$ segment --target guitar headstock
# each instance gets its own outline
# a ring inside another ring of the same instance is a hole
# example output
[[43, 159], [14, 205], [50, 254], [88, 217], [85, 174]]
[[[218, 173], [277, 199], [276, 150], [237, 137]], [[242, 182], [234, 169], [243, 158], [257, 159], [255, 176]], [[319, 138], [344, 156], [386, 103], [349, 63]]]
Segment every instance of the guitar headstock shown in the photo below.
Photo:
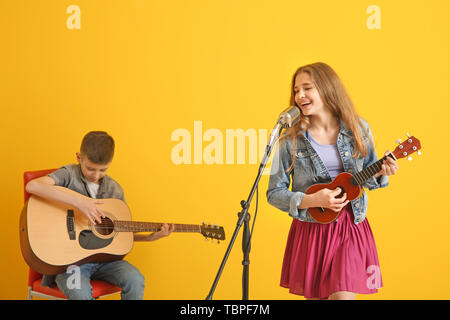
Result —
[[399, 143], [399, 144], [393, 152], [394, 156], [398, 159], [406, 157], [408, 157], [408, 160], [412, 160], [412, 159], [409, 155], [417, 151], [418, 155], [422, 155], [420, 151], [421, 147], [420, 141], [413, 136], [411, 136], [407, 134], [408, 139], [402, 142], [401, 141], [400, 139], [396, 141]]
[[206, 240], [209, 238], [218, 240], [218, 244], [221, 241], [225, 240], [225, 232], [223, 227], [221, 226], [202, 223], [200, 227], [201, 231], [200, 231], [203, 236], [205, 236]]

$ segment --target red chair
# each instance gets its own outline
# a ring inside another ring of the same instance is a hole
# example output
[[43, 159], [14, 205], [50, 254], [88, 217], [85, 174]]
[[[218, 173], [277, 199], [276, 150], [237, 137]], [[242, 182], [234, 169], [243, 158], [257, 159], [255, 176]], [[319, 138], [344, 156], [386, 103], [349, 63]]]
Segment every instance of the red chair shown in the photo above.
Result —
[[[38, 297], [50, 299], [67, 299], [66, 295], [60, 291], [56, 284], [54, 284], [50, 287], [44, 286], [41, 285], [43, 275], [29, 268], [28, 281], [28, 292], [27, 299], [30, 300], [34, 297]], [[93, 297], [96, 299], [121, 292], [121, 288], [104, 281], [95, 280], [91, 280], [91, 284], [93, 289]], [[57, 169], [49, 169], [47, 170], [32, 171], [24, 172], [24, 200], [27, 201], [31, 195], [27, 192], [25, 188], [28, 182], [32, 180], [48, 174], [56, 170]]]

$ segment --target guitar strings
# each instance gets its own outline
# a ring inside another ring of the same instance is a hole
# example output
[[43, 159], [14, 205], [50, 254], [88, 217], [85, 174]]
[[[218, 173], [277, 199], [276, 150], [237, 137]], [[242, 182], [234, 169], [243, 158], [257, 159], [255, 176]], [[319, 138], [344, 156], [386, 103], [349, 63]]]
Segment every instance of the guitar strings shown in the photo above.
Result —
[[[105, 229], [126, 229], [130, 227], [134, 229], [139, 228], [145, 229], [145, 231], [157, 231], [161, 229], [156, 227], [148, 228], [147, 228], [139, 226], [119, 226], [112, 224], [110, 225], [93, 225], [91, 226], [97, 230], [100, 229], [104, 230]], [[200, 230], [200, 226], [194, 226], [192, 227], [186, 227], [184, 228], [180, 227], [174, 230], [176, 232], [197, 232]]]

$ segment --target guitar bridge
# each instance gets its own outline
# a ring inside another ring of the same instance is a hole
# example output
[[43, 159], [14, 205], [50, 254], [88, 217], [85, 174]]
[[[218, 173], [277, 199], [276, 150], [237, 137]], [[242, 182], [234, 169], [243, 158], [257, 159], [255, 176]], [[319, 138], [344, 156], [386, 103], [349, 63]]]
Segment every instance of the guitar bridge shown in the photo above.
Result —
[[70, 210], [67, 210], [67, 230], [69, 235], [69, 239], [71, 240], [75, 240], [76, 238], [75, 228], [74, 223], [74, 212], [72, 209], [68, 209]]

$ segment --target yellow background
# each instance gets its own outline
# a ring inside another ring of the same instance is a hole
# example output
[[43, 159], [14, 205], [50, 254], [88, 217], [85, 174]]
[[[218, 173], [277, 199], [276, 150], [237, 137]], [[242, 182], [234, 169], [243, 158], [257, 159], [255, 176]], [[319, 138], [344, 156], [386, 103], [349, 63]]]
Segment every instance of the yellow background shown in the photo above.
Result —
[[[187, 1], [91, 1], [25, 1], [0, 1], [1, 69], [1, 93], [0, 141], [2, 164], [2, 231], [0, 235], [2, 250], [0, 299], [26, 299], [27, 267], [21, 256], [18, 238], [18, 218], [23, 205], [22, 173], [27, 170], [54, 168], [74, 161], [83, 135], [91, 130], [106, 130], [115, 137], [116, 155], [109, 172], [125, 189], [127, 200], [135, 220], [199, 224], [203, 221], [224, 225], [228, 240], [219, 245], [204, 241], [200, 234], [174, 234], [157, 242], [137, 243], [127, 259], [138, 267], [146, 277], [145, 299], [204, 299], [208, 293], [236, 224], [240, 200], [247, 198], [259, 165], [253, 165], [175, 165], [171, 160], [171, 150], [177, 144], [169, 138], [174, 130], [185, 127], [193, 135], [193, 121], [203, 121], [203, 131], [214, 127], [224, 134], [226, 129], [271, 129], [280, 111], [288, 105], [290, 79], [296, 67], [318, 61], [329, 63], [342, 78], [360, 114], [367, 119], [374, 133], [377, 151], [380, 155], [408, 132], [421, 140], [424, 154], [413, 161], [399, 160], [400, 169], [388, 188], [370, 192], [368, 216], [378, 248], [384, 287], [375, 295], [358, 295], [358, 299], [448, 299], [450, 282], [448, 272], [450, 266], [448, 190], [448, 156], [450, 91], [448, 87], [450, 71], [449, 19], [450, 3], [445, 0], [408, 1], [404, 0], [286, 1], [193, 0]], [[282, 259], [291, 217], [267, 204], [265, 196], [269, 176], [264, 176], [260, 182], [259, 206], [250, 259], [250, 299], [299, 299], [279, 286]], [[241, 299], [241, 239], [239, 235], [214, 295], [214, 299]], [[66, 8], [73, 3], [81, 8], [81, 30], [68, 30]], [[381, 30], [368, 30], [366, 9], [375, 3], [381, 10]]]

